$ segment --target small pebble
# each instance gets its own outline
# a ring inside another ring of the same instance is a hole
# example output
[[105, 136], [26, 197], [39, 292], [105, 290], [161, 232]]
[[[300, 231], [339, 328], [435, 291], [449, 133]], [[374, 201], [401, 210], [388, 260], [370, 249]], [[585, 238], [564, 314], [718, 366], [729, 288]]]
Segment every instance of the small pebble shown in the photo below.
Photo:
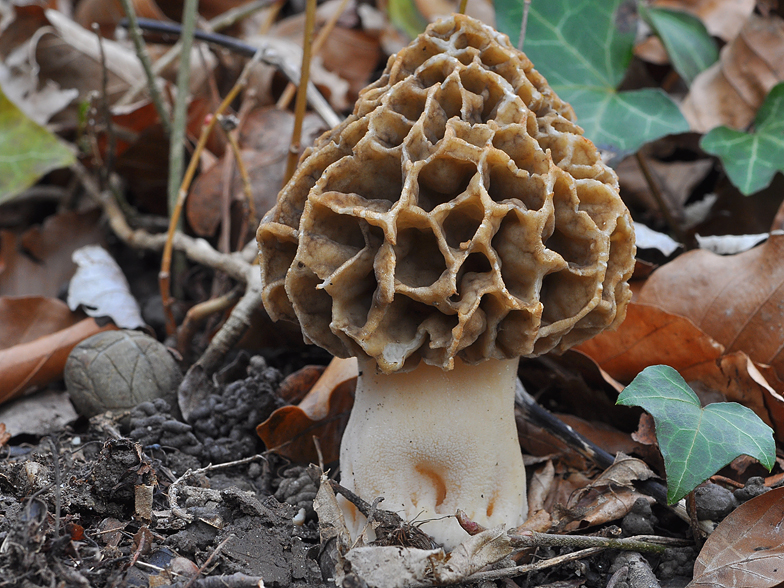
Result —
[[708, 520], [719, 521], [724, 518], [738, 506], [738, 502], [732, 492], [722, 486], [716, 484], [710, 483], [699, 487], [695, 490], [695, 494], [697, 517], [700, 520]]
[[737, 489], [733, 493], [734, 496], [739, 503], [745, 502], [770, 490], [771, 489], [764, 485], [764, 478], [755, 476], [748, 479], [744, 488]]

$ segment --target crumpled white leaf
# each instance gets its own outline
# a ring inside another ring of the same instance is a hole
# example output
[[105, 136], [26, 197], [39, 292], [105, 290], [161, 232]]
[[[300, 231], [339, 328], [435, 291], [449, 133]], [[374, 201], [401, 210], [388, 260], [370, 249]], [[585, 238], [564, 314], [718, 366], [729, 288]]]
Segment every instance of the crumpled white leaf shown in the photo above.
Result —
[[40, 86], [38, 77], [27, 63], [17, 63], [17, 57], [21, 55], [26, 57], [31, 48], [31, 43], [25, 43], [22, 47], [11, 54], [0, 66], [0, 86], [8, 98], [27, 116], [38, 124], [43, 126], [56, 114], [65, 108], [79, 95], [79, 91], [74, 88], [68, 89], [61, 89], [58, 84], [51, 80], [47, 80]]
[[322, 545], [337, 545], [337, 565], [335, 571], [335, 584], [342, 587], [347, 569], [355, 574], [371, 588], [423, 588], [429, 586], [455, 584], [465, 580], [478, 571], [502, 560], [514, 551], [510, 539], [503, 526], [486, 530], [468, 538], [448, 554], [441, 549], [429, 550], [396, 546], [366, 546], [361, 539], [355, 542], [356, 547], [348, 548], [352, 543], [335, 495], [326, 478], [323, 474], [320, 487], [313, 505], [318, 515]]
[[719, 255], [731, 255], [741, 253], [750, 249], [762, 242], [768, 239], [771, 234], [782, 234], [782, 231], [774, 231], [771, 233], [751, 234], [743, 235], [715, 235], [703, 236], [696, 233], [695, 237], [700, 248], [708, 250]]
[[471, 536], [449, 553], [440, 550], [427, 550], [394, 546], [373, 546], [359, 547], [352, 549], [345, 554], [345, 559], [351, 563], [351, 569], [372, 588], [408, 588], [455, 584], [465, 581], [470, 581], [470, 576], [483, 568], [496, 563], [512, 553], [513, 549], [505, 529], [501, 526], [483, 531], [477, 535]]
[[649, 249], [657, 249], [662, 252], [665, 256], [669, 256], [682, 245], [667, 235], [656, 231], [638, 222], [634, 222], [636, 245], [638, 248]]
[[110, 317], [118, 327], [125, 329], [135, 329], [145, 326], [138, 304], [130, 292], [129, 284], [121, 269], [107, 251], [97, 245], [88, 245], [73, 252], [72, 259], [78, 268], [69, 285], [67, 304], [71, 310], [76, 310], [80, 305], [90, 317]]

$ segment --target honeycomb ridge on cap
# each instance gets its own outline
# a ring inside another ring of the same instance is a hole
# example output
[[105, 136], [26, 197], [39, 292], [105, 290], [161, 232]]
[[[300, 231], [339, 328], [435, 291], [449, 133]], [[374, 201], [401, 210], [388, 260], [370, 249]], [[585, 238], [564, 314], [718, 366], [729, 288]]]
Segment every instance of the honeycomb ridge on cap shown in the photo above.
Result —
[[633, 269], [635, 249], [631, 216], [619, 196], [617, 177], [574, 121], [572, 108], [558, 98], [524, 55], [513, 47], [506, 36], [467, 16], [456, 15], [433, 24], [409, 46], [390, 58], [382, 78], [362, 91], [351, 116], [316, 141], [258, 229], [264, 305], [272, 318], [298, 321], [306, 339], [339, 356], [370, 356], [385, 373], [410, 368], [420, 361], [450, 369], [456, 356], [472, 364], [486, 358], [504, 359], [566, 349], [620, 323], [631, 295], [627, 281]]

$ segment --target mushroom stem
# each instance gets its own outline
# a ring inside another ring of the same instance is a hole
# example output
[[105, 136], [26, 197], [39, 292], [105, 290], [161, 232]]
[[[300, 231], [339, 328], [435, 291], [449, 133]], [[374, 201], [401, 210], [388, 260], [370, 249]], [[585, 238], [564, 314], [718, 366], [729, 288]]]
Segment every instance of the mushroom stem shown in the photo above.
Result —
[[[379, 373], [374, 360], [360, 359], [355, 401], [341, 447], [341, 484], [368, 501], [384, 496], [381, 508], [395, 512], [407, 521], [426, 521], [420, 527], [449, 550], [469, 537], [453, 516], [460, 507], [473, 520], [487, 527], [505, 524], [511, 528], [524, 522], [527, 512], [525, 472], [514, 419], [514, 394], [518, 360], [489, 360], [470, 366], [457, 359], [451, 371], [421, 363], [411, 372], [387, 374]], [[350, 503], [344, 502], [343, 508], [349, 530], [355, 538], [364, 527], [365, 519]]]

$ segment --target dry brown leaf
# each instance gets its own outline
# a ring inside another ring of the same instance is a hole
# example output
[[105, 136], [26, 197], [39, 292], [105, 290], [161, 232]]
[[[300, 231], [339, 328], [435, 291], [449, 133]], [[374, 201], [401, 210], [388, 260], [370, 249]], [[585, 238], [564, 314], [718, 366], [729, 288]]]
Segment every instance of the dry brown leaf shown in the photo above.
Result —
[[22, 234], [18, 235], [10, 231], [0, 231], [0, 295], [40, 295], [53, 298], [57, 296], [75, 271], [76, 267], [71, 258], [72, 252], [84, 245], [100, 243], [104, 240], [106, 228], [100, 225], [101, 212], [96, 210], [88, 213], [78, 213], [69, 211], [48, 217], [41, 226], [33, 226]]
[[[684, 216], [683, 210], [686, 202], [693, 193], [695, 187], [701, 182], [714, 166], [713, 159], [704, 159], [693, 161], [686, 161], [662, 162], [654, 158], [646, 157], [647, 162], [655, 179], [662, 190], [663, 195], [667, 201], [670, 209], [680, 221]], [[619, 179], [622, 197], [627, 206], [641, 208], [651, 211], [657, 211], [660, 207], [650, 190], [650, 186], [641, 171], [636, 158], [632, 156], [624, 159], [616, 169]]]
[[745, 22], [753, 12], [756, 5], [756, 0], [654, 0], [652, 5], [657, 7], [668, 8], [690, 12], [702, 20], [708, 31], [713, 35], [728, 41], [736, 37]]
[[[243, 202], [245, 197], [241, 178], [235, 164], [233, 153], [228, 150], [221, 160], [197, 178], [186, 203], [186, 218], [196, 233], [201, 236], [213, 236], [221, 222], [221, 202], [223, 198], [225, 169], [227, 162], [233, 167], [233, 180], [229, 196], [232, 202]], [[257, 216], [261, 216], [274, 205], [285, 174], [286, 155], [269, 151], [242, 150], [241, 154], [243, 162], [249, 173]]]
[[43, 336], [48, 335], [73, 325], [84, 318], [84, 314], [72, 312], [65, 303], [58, 299], [37, 296], [23, 297], [10, 297], [2, 296], [0, 300], [0, 350], [31, 341]]
[[618, 428], [624, 428], [628, 423], [628, 409], [615, 404], [618, 395], [625, 387], [605, 374], [594, 359], [579, 351], [572, 349], [561, 355], [550, 354], [539, 358], [521, 358], [518, 372], [524, 385], [531, 390], [548, 389], [548, 394], [563, 411], [589, 421], [603, 422]]
[[330, 364], [307, 395], [298, 406], [285, 406], [274, 411], [271, 416], [257, 427], [257, 432], [268, 449], [299, 463], [318, 463], [319, 457], [313, 440], [313, 436], [318, 437], [324, 462], [328, 463], [337, 460], [339, 456], [340, 440], [353, 404], [353, 391], [356, 382], [357, 366], [355, 358], [343, 359], [334, 358]]
[[301, 402], [307, 394], [314, 386], [325, 370], [325, 366], [307, 365], [286, 377], [281, 383], [277, 392], [278, 396], [288, 404], [295, 404]]
[[687, 381], [691, 379], [689, 375], [693, 371], [699, 373], [714, 366], [723, 353], [723, 347], [704, 333], [686, 318], [648, 304], [637, 302], [629, 303], [626, 319], [616, 331], [607, 331], [580, 345], [577, 349], [593, 359], [614, 378], [627, 384], [648, 365], [666, 364], [680, 372]]
[[[125, 16], [120, 0], [83, 0], [77, 4], [73, 19], [84, 28], [90, 30], [93, 23], [97, 23], [101, 30], [102, 35], [106, 37], [113, 37], [115, 27]], [[165, 15], [153, 0], [133, 0], [132, 4], [137, 17], [159, 20], [168, 20]]]
[[[645, 458], [647, 462], [658, 466], [662, 461], [657, 449], [648, 447], [632, 439], [630, 435], [602, 422], [588, 421], [571, 414], [557, 413], [556, 416], [562, 421], [591, 442], [612, 454], [621, 453], [638, 455]], [[567, 472], [588, 471], [595, 465], [571, 447], [547, 431], [530, 423], [518, 415], [516, 422], [521, 445], [528, 455], [550, 457], [555, 460], [558, 466]], [[625, 415], [628, 421], [628, 410]]]
[[[641, 301], [657, 302], [641, 295], [636, 302], [629, 304], [626, 320], [617, 331], [604, 333], [579, 346], [579, 350], [591, 357], [615, 379], [628, 383], [647, 366], [665, 364], [677, 370], [691, 386], [704, 404], [720, 401], [731, 401], [740, 403], [754, 411], [762, 420], [774, 428], [777, 438], [784, 439], [784, 422], [778, 418], [784, 413], [784, 400], [760, 372], [745, 352], [738, 349], [726, 351], [721, 343], [713, 339], [685, 316], [675, 313], [673, 308], [664, 309]], [[688, 297], [700, 295], [683, 283], [666, 292], [665, 297], [677, 297], [679, 292]]]
[[555, 469], [552, 460], [547, 460], [546, 463], [535, 471], [528, 484], [528, 493], [527, 498], [529, 511], [528, 518], [522, 526], [517, 528], [517, 533], [526, 530], [532, 530], [541, 532], [545, 532], [551, 528], [552, 522], [552, 518], [545, 508], [546, 499], [554, 487]]
[[766, 588], [780, 585], [784, 574], [784, 488], [778, 488], [761, 495], [741, 505], [720, 523], [705, 543], [695, 563], [694, 578], [687, 588], [709, 587], [714, 588], [741, 586], [748, 588]]
[[[78, 98], [69, 108], [58, 115], [57, 120], [75, 127], [79, 122], [79, 103], [91, 100], [91, 92], [102, 92], [102, 77], [104, 72], [98, 40], [94, 32], [80, 26], [58, 11], [46, 10], [46, 17], [52, 26], [43, 30], [42, 34], [32, 38], [31, 52], [39, 69], [39, 78], [53, 81], [63, 88], [76, 88], [79, 92]], [[105, 72], [108, 77], [107, 94], [110, 104], [115, 101], [137, 80], [144, 76], [142, 67], [133, 50], [112, 40], [104, 39], [102, 43], [106, 66]]]
[[0, 351], [0, 403], [22, 395], [26, 392], [61, 378], [66, 359], [74, 346], [83, 340], [101, 331], [116, 329], [115, 325], [109, 324], [102, 327], [90, 318], [56, 332]]
[[651, 35], [636, 44], [634, 48], [634, 52], [635, 56], [645, 61], [659, 65], [664, 65], [670, 63], [669, 55], [660, 39], [656, 35]]
[[51, 80], [39, 80], [37, 66], [30, 57], [29, 51], [31, 40], [39, 35], [38, 31], [49, 24], [46, 18], [43, 5], [13, 6], [13, 19], [0, 34], [0, 79], [4, 93], [13, 102], [29, 117], [43, 126], [57, 113], [64, 109], [78, 94], [77, 90], [69, 88], [62, 88]]
[[[382, 58], [380, 43], [377, 37], [362, 31], [342, 26], [339, 21], [316, 56], [325, 69], [336, 74], [348, 83], [349, 99], [352, 103], [356, 98], [359, 91], [367, 85], [373, 72], [378, 66]], [[300, 14], [287, 18], [276, 24], [270, 33], [301, 45], [304, 28], [305, 13]], [[316, 34], [338, 7], [341, 2], [333, 0], [320, 5], [317, 13]], [[357, 18], [349, 12], [356, 9], [350, 9], [343, 13], [353, 19]]]
[[[153, 7], [170, 19], [180, 22], [182, 22], [183, 0], [134, 0], [134, 5], [139, 9], [140, 5], [149, 5], [150, 10]], [[208, 20], [222, 13], [248, 2], [250, 0], [201, 0], [198, 4], [199, 15]]]
[[[273, 108], [260, 108], [251, 112], [243, 123], [238, 141], [242, 149], [242, 158], [250, 177], [256, 211], [259, 218], [273, 206], [283, 182], [295, 116], [291, 112]], [[234, 201], [245, 201], [243, 185], [231, 151], [227, 150], [222, 159], [199, 176], [194, 183], [186, 205], [186, 217], [195, 232], [201, 236], [214, 236], [221, 220], [221, 204], [224, 188], [225, 166], [229, 163], [234, 169], [230, 197]], [[325, 130], [322, 119], [314, 113], [308, 113], [303, 120], [301, 147], [303, 151]]]
[[656, 446], [659, 444], [655, 434], [655, 423], [652, 416], [648, 412], [643, 412], [640, 416], [637, 430], [632, 435], [633, 440], [644, 445], [652, 446]]
[[[122, 157], [126, 150], [140, 140], [147, 129], [159, 123], [159, 118], [155, 107], [151, 101], [144, 101], [130, 105], [113, 108], [111, 117], [115, 141], [114, 148], [116, 157]], [[104, 132], [98, 132], [97, 141], [101, 157], [106, 157], [109, 146], [108, 135]]]
[[11, 434], [7, 432], [5, 423], [0, 422], [0, 448], [4, 447], [11, 438]]
[[558, 519], [556, 528], [566, 531], [572, 531], [617, 520], [628, 514], [635, 501], [641, 497], [653, 503], [652, 498], [637, 492], [634, 488], [634, 482], [657, 477], [643, 461], [619, 453], [614, 463], [597, 478], [585, 487], [578, 490], [572, 495], [564, 509], [555, 509], [554, 518]]
[[[62, 127], [75, 128], [84, 121], [80, 110], [85, 103], [93, 103], [97, 96], [103, 96], [103, 73], [107, 75], [106, 96], [111, 106], [132, 86], [144, 78], [143, 69], [132, 47], [106, 38], [99, 43], [96, 33], [82, 26], [58, 10], [44, 10], [45, 21], [32, 33], [24, 37], [3, 32], [0, 38], [0, 57], [4, 58], [13, 52], [15, 57], [8, 75], [26, 76], [31, 90], [26, 90], [26, 99], [51, 101], [54, 91], [65, 92], [71, 103], [52, 119]], [[189, 88], [196, 94], [211, 74], [217, 61], [212, 53], [197, 45], [191, 54], [192, 71]], [[39, 19], [41, 14], [17, 11], [17, 20], [25, 28]], [[88, 14], [83, 20], [86, 24], [91, 18]], [[102, 7], [112, 12], [109, 6]], [[45, 92], [45, 97], [37, 96]]]
[[765, 18], [753, 15], [746, 22], [738, 36], [722, 49], [719, 61], [698, 75], [682, 105], [682, 111], [693, 131], [704, 133], [717, 126], [725, 125], [742, 130], [751, 123], [759, 107], [772, 87], [784, 79], [784, 19], [774, 15]]
[[0, 35], [0, 56], [5, 60], [14, 49], [31, 38], [38, 29], [48, 24], [44, 12], [46, 8], [39, 3], [24, 5], [15, 2], [11, 9], [13, 13], [13, 20], [10, 21]]
[[721, 256], [701, 250], [692, 251], [661, 267], [653, 273], [640, 291], [638, 303], [657, 306], [669, 313], [686, 317], [703, 332], [725, 347], [727, 352], [742, 351], [749, 355], [755, 362], [772, 366], [779, 379], [784, 379], [784, 323], [781, 319], [784, 300], [784, 235], [773, 235], [767, 242], [748, 251], [733, 256]]

